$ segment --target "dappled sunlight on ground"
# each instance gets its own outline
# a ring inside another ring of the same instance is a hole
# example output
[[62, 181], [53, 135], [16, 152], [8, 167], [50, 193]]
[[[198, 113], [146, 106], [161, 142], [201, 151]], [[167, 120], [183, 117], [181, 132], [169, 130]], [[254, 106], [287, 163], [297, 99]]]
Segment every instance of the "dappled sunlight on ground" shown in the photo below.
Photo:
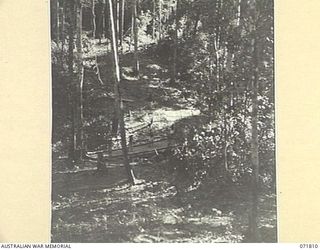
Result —
[[[247, 212], [246, 200], [235, 200], [227, 203], [231, 206], [226, 207], [224, 202], [220, 202], [215, 197], [210, 198], [210, 191], [205, 199], [201, 199], [197, 190], [185, 193], [177, 190], [177, 186], [169, 182], [160, 166], [154, 166], [148, 165], [135, 167], [135, 172], [140, 180], [138, 185], [131, 186], [125, 182], [112, 184], [112, 180], [121, 179], [125, 173], [121, 173], [120, 169], [115, 169], [113, 173], [102, 177], [96, 176], [92, 177], [84, 176], [70, 180], [70, 191], [55, 195], [53, 201], [53, 242], [65, 241], [88, 242], [240, 242], [243, 238], [241, 225], [247, 225], [241, 219]], [[270, 211], [267, 206], [273, 198], [265, 196], [262, 210], [264, 218], [260, 223], [266, 228], [270, 223], [273, 230], [275, 225], [275, 206], [271, 206]], [[105, 187], [97, 185], [99, 180], [105, 183]], [[91, 178], [91, 184], [87, 181]], [[82, 183], [85, 179], [87, 184]], [[80, 187], [86, 185], [85, 189]]]

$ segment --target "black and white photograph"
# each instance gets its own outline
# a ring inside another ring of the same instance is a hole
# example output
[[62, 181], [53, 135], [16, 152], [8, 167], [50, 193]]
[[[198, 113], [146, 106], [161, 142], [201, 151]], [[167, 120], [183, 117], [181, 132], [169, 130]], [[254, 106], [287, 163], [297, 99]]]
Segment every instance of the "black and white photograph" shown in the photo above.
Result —
[[56, 243], [65, 242], [84, 243], [278, 243], [275, 109], [274, 48], [274, 0], [50, 0], [50, 13], [52, 122], [51, 149], [52, 153], [51, 196], [51, 242]]

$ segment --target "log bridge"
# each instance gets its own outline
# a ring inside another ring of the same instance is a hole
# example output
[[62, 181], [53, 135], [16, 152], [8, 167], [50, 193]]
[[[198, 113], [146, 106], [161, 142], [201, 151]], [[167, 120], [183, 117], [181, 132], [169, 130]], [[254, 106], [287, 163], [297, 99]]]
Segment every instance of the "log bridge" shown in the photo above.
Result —
[[[171, 140], [167, 138], [159, 138], [159, 137], [155, 140], [147, 140], [137, 141], [135, 145], [130, 144], [129, 142], [128, 149], [128, 156], [131, 158], [147, 156], [155, 154], [158, 154], [176, 146], [178, 145]], [[86, 153], [86, 157], [91, 160], [98, 161], [98, 157], [100, 153], [100, 157], [104, 160], [112, 161], [121, 159], [123, 156], [122, 152], [122, 148], [117, 149], [113, 150], [109, 154], [108, 150], [91, 151]]]

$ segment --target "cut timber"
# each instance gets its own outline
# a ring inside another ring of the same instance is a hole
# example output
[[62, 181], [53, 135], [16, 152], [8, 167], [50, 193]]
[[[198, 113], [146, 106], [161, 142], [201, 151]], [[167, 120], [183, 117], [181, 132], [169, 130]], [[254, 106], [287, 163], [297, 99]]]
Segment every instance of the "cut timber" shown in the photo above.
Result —
[[[171, 148], [177, 147], [179, 145], [174, 143], [173, 143], [167, 139], [163, 139], [161, 140], [155, 141], [141, 144], [132, 146], [131, 150], [129, 150], [128, 154], [130, 157], [134, 157], [145, 156], [159, 153]], [[105, 157], [109, 157], [107, 150], [100, 150], [98, 151], [88, 152], [87, 155], [92, 160], [96, 160], [97, 158], [97, 154], [101, 152], [103, 152], [103, 156]], [[111, 158], [113, 159], [122, 157], [122, 152], [121, 154], [122, 149], [117, 149], [112, 151], [112, 154]]]

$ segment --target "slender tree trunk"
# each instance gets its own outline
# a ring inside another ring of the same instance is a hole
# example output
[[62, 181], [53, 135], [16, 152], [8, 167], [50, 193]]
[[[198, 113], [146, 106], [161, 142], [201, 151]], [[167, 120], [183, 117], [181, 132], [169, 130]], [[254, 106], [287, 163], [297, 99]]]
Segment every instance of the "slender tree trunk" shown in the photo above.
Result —
[[[110, 16], [109, 17], [108, 2], [110, 0], [106, 0], [105, 9], [106, 25], [105, 35], [107, 39], [107, 47], [106, 45], [108, 52], [111, 51], [111, 27], [110, 29], [111, 23], [110, 25], [111, 21]], [[110, 44], [110, 48], [109, 46]]]
[[74, 0], [69, 0], [69, 23], [68, 36], [69, 40], [68, 47], [68, 70], [70, 75], [74, 74], [73, 73], [73, 64], [74, 56], [73, 52], [74, 48]]
[[259, 192], [259, 155], [258, 132], [258, 92], [259, 70], [258, 45], [257, 35], [256, 26], [257, 28], [256, 7], [256, 2], [252, 1], [250, 6], [253, 14], [252, 18], [253, 22], [251, 30], [251, 34], [253, 34], [252, 45], [252, 68], [253, 66], [252, 75], [252, 96], [251, 131], [252, 135], [251, 142], [251, 150], [252, 176], [252, 183], [251, 187], [252, 195], [252, 203], [251, 212], [249, 215], [249, 235], [251, 242], [260, 242], [261, 239], [258, 226], [258, 222]]
[[102, 22], [101, 23], [101, 32], [100, 36], [101, 38], [105, 38], [105, 0], [103, 0], [102, 3], [101, 18]]
[[133, 11], [133, 25], [134, 43], [134, 75], [139, 78], [139, 73], [140, 75], [139, 69], [139, 65], [138, 48], [138, 34], [137, 17], [137, 1], [139, 0], [133, 0], [132, 13]]
[[61, 65], [63, 65], [64, 59], [64, 51], [65, 39], [65, 35], [64, 31], [65, 27], [65, 1], [63, 1], [62, 6], [60, 9], [61, 29], [60, 27], [61, 31], [60, 29], [61, 37]]
[[[93, 31], [93, 36], [95, 39], [97, 32], [96, 18], [95, 9], [95, 0], [92, 0], [92, 15]], [[101, 77], [99, 66], [97, 54], [95, 53], [94, 57], [95, 59], [95, 71], [100, 84], [103, 85], [105, 85], [104, 84]]]
[[158, 33], [158, 41], [162, 39], [162, 0], [159, 0], [159, 18]]
[[156, 0], [153, 0], [153, 10], [152, 14], [153, 12], [152, 17], [152, 38], [154, 42], [155, 39], [155, 26], [156, 10]]
[[57, 15], [56, 18], [56, 33], [57, 45], [59, 48], [60, 38], [60, 7], [59, 0], [56, 0], [56, 10], [57, 8], [56, 15]]
[[109, 25], [110, 20], [111, 19], [107, 18], [108, 12], [108, 5], [106, 1], [108, 0], [105, 0], [103, 1], [104, 5], [104, 13], [105, 27], [104, 31], [105, 35], [105, 38], [108, 38]]
[[91, 7], [92, 15], [92, 21], [93, 31], [92, 36], [93, 34], [93, 39], [97, 38], [96, 37], [96, 32], [97, 28], [96, 21], [95, 6], [95, 0], [92, 0], [92, 9]]
[[215, 76], [216, 90], [219, 91], [220, 89], [220, 59], [218, 43], [218, 31], [216, 31], [216, 32], [213, 44], [214, 46], [214, 52], [216, 64], [216, 78]]
[[[252, 79], [252, 120], [251, 124], [252, 128], [251, 130], [252, 135], [251, 142], [251, 160], [253, 173], [252, 178], [252, 183], [251, 187], [252, 195], [252, 205], [251, 212], [249, 216], [249, 236], [251, 237], [250, 241], [256, 242], [260, 242], [260, 236], [258, 226], [258, 210], [259, 202], [258, 198], [259, 180], [259, 164], [258, 141], [258, 132], [257, 123], [258, 117], [257, 119], [258, 105], [257, 101], [258, 89], [258, 70], [257, 61], [258, 60], [254, 59], [255, 64], [254, 73]], [[256, 41], [253, 41], [254, 45], [254, 54], [256, 54]], [[256, 55], [253, 56], [256, 57]]]
[[125, 0], [121, 0], [121, 6], [120, 10], [121, 15], [120, 22], [120, 43], [121, 55], [123, 52], [123, 42], [124, 36], [123, 38], [124, 34], [124, 22], [125, 6]]
[[177, 58], [178, 40], [178, 26], [179, 22], [178, 13], [179, 0], [176, 0], [176, 5], [174, 11], [175, 24], [174, 39], [173, 55], [172, 70], [171, 83], [175, 83], [176, 82], [177, 70]]
[[242, 3], [241, 0], [238, 0], [237, 13], [237, 26], [240, 26], [241, 24], [241, 7]]
[[83, 123], [82, 125], [83, 119], [83, 90], [82, 92], [83, 87], [84, 69], [83, 65], [82, 52], [82, 9], [81, 0], [76, 0], [77, 14], [77, 68], [78, 80], [75, 93], [76, 94], [76, 98], [75, 104], [76, 108], [75, 121], [75, 131], [76, 135], [75, 138], [76, 156], [76, 160], [81, 160], [84, 154], [83, 149], [84, 151], [83, 128]]
[[133, 11], [131, 11], [131, 30], [130, 41], [130, 45], [129, 49], [131, 53], [132, 52], [132, 48], [134, 33], [134, 18]]
[[121, 141], [122, 148], [124, 161], [124, 165], [127, 171], [129, 181], [134, 185], [135, 183], [135, 177], [132, 169], [129, 162], [128, 149], [127, 150], [126, 133], [124, 119], [124, 115], [122, 98], [121, 98], [119, 86], [120, 82], [120, 71], [118, 55], [116, 35], [115, 25], [113, 17], [114, 17], [113, 12], [112, 0], [109, 0], [109, 10], [111, 23], [111, 30], [112, 40], [111, 38], [112, 45], [112, 49], [114, 64], [114, 76], [115, 81], [114, 85], [115, 99], [115, 107], [116, 115], [118, 116], [120, 125]]
[[71, 120], [71, 133], [70, 137], [69, 156], [68, 155], [69, 159], [73, 163], [75, 159], [75, 142], [74, 138], [75, 133], [74, 112], [74, 99], [72, 95], [73, 91], [72, 81], [73, 77], [73, 66], [74, 56], [73, 52], [74, 48], [74, 0], [70, 0], [69, 3], [69, 16], [68, 41], [68, 62], [69, 82], [68, 101]]
[[228, 170], [228, 142], [227, 125], [226, 113], [227, 111], [223, 104], [222, 110], [223, 114], [223, 139], [224, 137], [223, 145], [224, 151], [223, 149], [224, 166], [224, 170], [226, 174]]
[[115, 17], [116, 27], [116, 31], [117, 45], [119, 48], [119, 42], [120, 26], [120, 0], [116, 0], [116, 13]]
[[98, 7], [99, 5], [98, 9], [98, 13], [97, 11], [98, 15], [97, 22], [96, 26], [97, 25], [96, 29], [97, 36], [99, 40], [98, 44], [101, 44], [102, 40], [102, 32], [103, 28], [102, 30], [103, 22], [103, 9], [101, 4], [99, 1]]

